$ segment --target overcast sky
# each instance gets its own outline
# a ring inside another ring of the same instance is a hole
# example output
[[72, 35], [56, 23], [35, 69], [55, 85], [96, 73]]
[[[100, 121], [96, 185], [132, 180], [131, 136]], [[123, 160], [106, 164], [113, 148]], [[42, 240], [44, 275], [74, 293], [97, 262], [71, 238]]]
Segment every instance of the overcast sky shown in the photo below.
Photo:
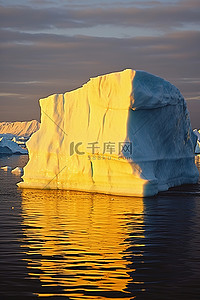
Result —
[[149, 0], [136, 1], [126, 0], [42, 0], [0, 0], [0, 39], [1, 43], [0, 62], [1, 69], [0, 76], [0, 121], [18, 121], [34, 119], [40, 120], [39, 99], [53, 93], [62, 93], [78, 87], [96, 75], [122, 70], [128, 68], [143, 70], [165, 78], [178, 87], [187, 101], [190, 112], [193, 127], [200, 127], [200, 32], [200, 0], [161, 0], [157, 1]]

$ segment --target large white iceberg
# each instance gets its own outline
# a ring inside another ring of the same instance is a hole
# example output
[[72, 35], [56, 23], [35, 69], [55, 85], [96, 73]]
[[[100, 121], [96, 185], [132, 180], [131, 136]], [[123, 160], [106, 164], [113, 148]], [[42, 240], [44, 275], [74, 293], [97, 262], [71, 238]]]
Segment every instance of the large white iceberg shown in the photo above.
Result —
[[93, 78], [79, 89], [63, 94], [56, 94], [40, 100], [41, 112], [41, 127], [31, 138], [27, 143], [30, 159], [24, 170], [23, 181], [18, 186], [28, 188], [69, 189], [122, 195], [143, 196], [152, 196], [173, 186], [189, 183], [196, 183], [198, 179], [198, 172], [194, 160], [194, 146], [196, 142], [196, 138], [191, 128], [189, 115], [184, 98], [176, 87], [163, 79], [145, 72], [127, 69], [121, 72], [113, 73]]

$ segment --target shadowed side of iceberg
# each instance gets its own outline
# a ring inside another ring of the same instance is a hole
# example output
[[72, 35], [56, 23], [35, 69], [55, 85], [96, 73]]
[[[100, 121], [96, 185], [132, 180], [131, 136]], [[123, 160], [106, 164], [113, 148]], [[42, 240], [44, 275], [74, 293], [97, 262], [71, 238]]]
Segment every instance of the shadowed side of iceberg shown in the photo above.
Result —
[[189, 113], [184, 99], [180, 92], [175, 86], [161, 78], [142, 71], [137, 71], [133, 80], [133, 87], [131, 97], [131, 101], [127, 125], [127, 135], [126, 140], [132, 141], [132, 161], [136, 163], [142, 171], [141, 175], [145, 178], [149, 180], [151, 179], [150, 183], [145, 186], [146, 194], [148, 194], [148, 189], [151, 188], [151, 182], [157, 181], [157, 186], [158, 192], [166, 190], [174, 186], [189, 183], [197, 183], [199, 174], [195, 163], [194, 154], [194, 150], [196, 142], [196, 138], [191, 127]]

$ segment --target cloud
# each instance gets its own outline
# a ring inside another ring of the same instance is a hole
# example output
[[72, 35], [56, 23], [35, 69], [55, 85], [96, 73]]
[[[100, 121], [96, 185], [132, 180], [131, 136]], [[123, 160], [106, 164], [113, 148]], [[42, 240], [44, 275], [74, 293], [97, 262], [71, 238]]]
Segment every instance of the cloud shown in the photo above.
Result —
[[198, 96], [186, 98], [186, 100], [198, 100], [200, 103], [200, 95], [198, 95]]
[[4, 97], [15, 96], [20, 96], [20, 94], [14, 93], [0, 93], [0, 97]]
[[[85, 81], [91, 76], [126, 68], [131, 67], [138, 69], [143, 69], [156, 74], [169, 78], [199, 77], [198, 63], [199, 57], [199, 48], [200, 34], [196, 31], [183, 31], [155, 37], [115, 38], [103, 38], [80, 36], [72, 37], [60, 36], [49, 34], [30, 34], [16, 33], [18, 43], [12, 42], [14, 32], [8, 31], [0, 31], [0, 36], [4, 40], [1, 51], [1, 63], [2, 71], [0, 75], [2, 81], [16, 82], [16, 78], [20, 81], [40, 81], [42, 86], [50, 84], [52, 91], [52, 81], [58, 87], [62, 86], [70, 89], [75, 87], [73, 83], [80, 84]], [[178, 82], [180, 85], [185, 83]]]
[[10, 28], [24, 30], [43, 30], [47, 29], [51, 30], [55, 28], [59, 29], [86, 28], [93, 27], [99, 25], [103, 26], [107, 25], [141, 27], [159, 28], [165, 30], [168, 28], [179, 27], [185, 24], [192, 24], [196, 25], [200, 23], [199, 12], [200, 14], [200, 7], [198, 1], [184, 1], [166, 5], [158, 5], [146, 6], [144, 2], [142, 7], [133, 4], [128, 6], [115, 5], [102, 7], [94, 5], [86, 6], [80, 8], [75, 6], [69, 5], [54, 7], [43, 7], [38, 8], [27, 6], [1, 6], [0, 11], [0, 26], [3, 28]]
[[[91, 77], [128, 68], [145, 70], [165, 78], [175, 84], [188, 99], [194, 98], [200, 95], [199, 80], [199, 58], [200, 36], [197, 26], [199, 22], [199, 1], [175, 1], [167, 5], [160, 1], [119, 1], [111, 6], [110, 2], [106, 5], [88, 5], [86, 1], [77, 1], [75, 6], [73, 0], [68, 6], [64, 0], [62, 6], [55, 7], [51, 6], [51, 1], [44, 2], [46, 6], [34, 6], [36, 2], [32, 0], [32, 6], [18, 5], [0, 6], [0, 37], [1, 43], [0, 50], [1, 70], [0, 74], [1, 104], [7, 107], [7, 115], [9, 115], [9, 107], [13, 108], [12, 118], [15, 111], [21, 116], [31, 108], [30, 116], [33, 112], [39, 116], [38, 99], [53, 93], [59, 93], [76, 88], [84, 83]], [[147, 33], [140, 36], [129, 35], [129, 37], [101, 37], [85, 35], [69, 35], [75, 27], [80, 34], [83, 28], [98, 26], [112, 26], [118, 35], [118, 28], [134, 28], [152, 29], [151, 35]], [[22, 112], [16, 108], [18, 104], [26, 109]], [[3, 110], [0, 110], [0, 118], [3, 118]], [[160, 30], [159, 34], [154, 34], [156, 29]]]

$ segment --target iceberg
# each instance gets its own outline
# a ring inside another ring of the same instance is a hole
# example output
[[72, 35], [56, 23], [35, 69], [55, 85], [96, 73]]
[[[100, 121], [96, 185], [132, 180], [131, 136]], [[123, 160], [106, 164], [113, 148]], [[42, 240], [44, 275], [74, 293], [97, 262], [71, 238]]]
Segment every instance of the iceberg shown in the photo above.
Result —
[[9, 166], [5, 166], [0, 168], [1, 169], [7, 172], [12, 170], [12, 167]]
[[123, 71], [112, 73], [92, 78], [80, 88], [63, 94], [55, 94], [40, 100], [41, 114], [41, 127], [30, 139], [27, 143], [29, 154], [29, 161], [24, 170], [23, 181], [18, 184], [20, 188], [65, 189], [131, 196], [152, 196], [171, 187], [188, 183], [197, 183], [199, 174], [195, 165], [194, 150], [196, 142], [196, 137], [191, 128], [190, 119], [185, 100], [178, 89], [169, 82], [159, 77], [143, 71], [136, 71], [129, 68]]
[[20, 147], [17, 143], [4, 137], [1, 137], [0, 140], [0, 154], [28, 154], [28, 150]]
[[23, 175], [23, 169], [21, 167], [17, 167], [12, 170], [12, 167], [8, 166], [3, 166], [5, 167], [1, 167], [0, 169], [6, 172], [10, 172], [15, 175], [21, 175], [19, 176]]
[[0, 136], [4, 135], [5, 134], [8, 136], [28, 137], [30, 136], [39, 129], [40, 125], [40, 124], [38, 121], [34, 120], [30, 121], [16, 122], [0, 122]]
[[31, 120], [33, 121], [15, 122], [0, 122], [0, 155], [24, 154], [28, 154], [28, 152], [26, 148], [26, 143], [30, 136], [38, 130], [40, 126], [39, 122], [35, 120]]
[[197, 136], [197, 140], [195, 148], [195, 154], [200, 154], [200, 129], [199, 131], [196, 129], [193, 130], [193, 131], [196, 136]]
[[197, 143], [195, 149], [195, 154], [200, 154], [200, 141], [197, 140]]
[[0, 146], [0, 155], [12, 155], [13, 154], [11, 150], [11, 149], [6, 146], [1, 146], [1, 143]]
[[23, 169], [19, 167], [14, 168], [11, 172], [12, 174], [21, 176], [22, 174], [23, 176]]

